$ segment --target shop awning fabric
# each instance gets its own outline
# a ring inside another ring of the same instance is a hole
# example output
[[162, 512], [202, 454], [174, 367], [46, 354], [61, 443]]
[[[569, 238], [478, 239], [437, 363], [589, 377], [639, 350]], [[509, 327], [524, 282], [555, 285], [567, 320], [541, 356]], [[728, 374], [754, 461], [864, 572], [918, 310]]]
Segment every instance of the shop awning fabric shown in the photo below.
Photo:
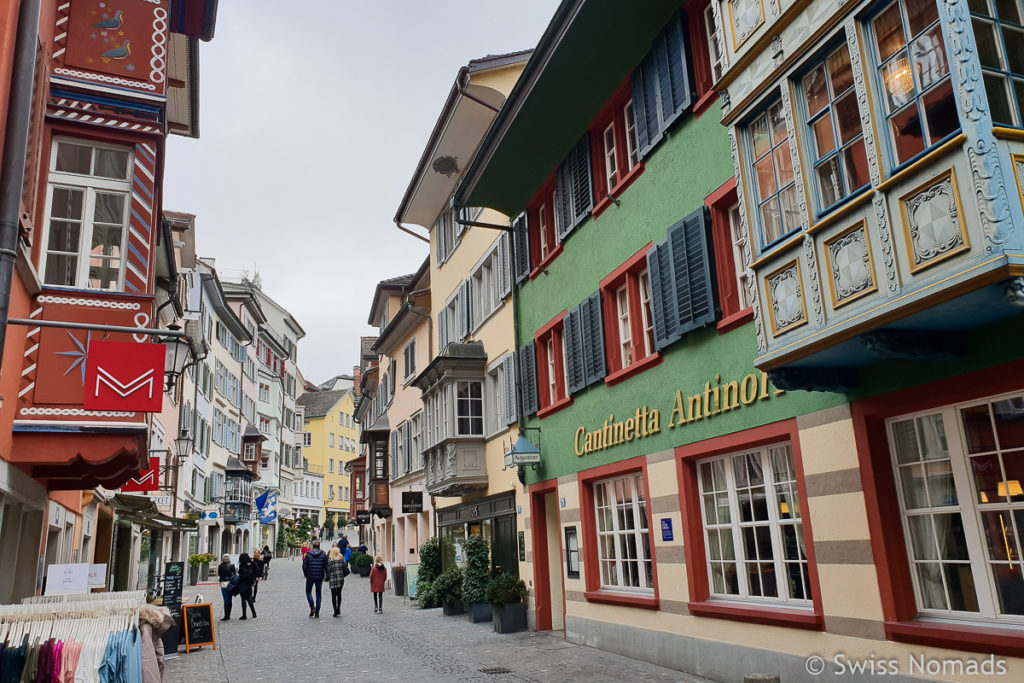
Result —
[[159, 512], [154, 500], [146, 496], [117, 493], [111, 499], [110, 504], [118, 514], [120, 519], [155, 530], [170, 531], [194, 531], [198, 528], [196, 522], [181, 518], [172, 517]]
[[13, 430], [13, 444], [9, 461], [27, 474], [46, 486], [50, 490], [88, 490], [99, 486], [115, 490], [148, 466], [146, 427], [141, 424], [139, 429], [109, 428], [102, 427], [50, 426], [41, 427], [15, 424]]

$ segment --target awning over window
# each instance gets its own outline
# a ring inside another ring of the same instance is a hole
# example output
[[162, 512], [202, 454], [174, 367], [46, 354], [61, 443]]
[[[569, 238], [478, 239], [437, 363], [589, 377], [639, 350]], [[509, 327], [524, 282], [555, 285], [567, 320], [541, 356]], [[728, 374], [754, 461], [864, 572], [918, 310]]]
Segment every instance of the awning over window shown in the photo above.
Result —
[[10, 462], [51, 490], [85, 490], [100, 486], [114, 490], [148, 467], [147, 441], [144, 424], [140, 430], [77, 427], [57, 428], [40, 428], [15, 425]]

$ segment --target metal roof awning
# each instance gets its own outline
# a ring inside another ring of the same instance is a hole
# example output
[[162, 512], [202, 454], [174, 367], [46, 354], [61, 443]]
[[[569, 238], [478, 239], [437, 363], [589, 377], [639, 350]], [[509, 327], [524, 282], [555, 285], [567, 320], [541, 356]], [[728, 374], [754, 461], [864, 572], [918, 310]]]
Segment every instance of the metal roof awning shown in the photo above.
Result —
[[491, 207], [511, 217], [519, 213], [546, 177], [558, 166], [620, 84], [649, 51], [654, 37], [680, 8], [679, 0], [647, 0], [625, 4], [618, 0], [563, 0], [466, 173], [455, 198], [459, 205]]

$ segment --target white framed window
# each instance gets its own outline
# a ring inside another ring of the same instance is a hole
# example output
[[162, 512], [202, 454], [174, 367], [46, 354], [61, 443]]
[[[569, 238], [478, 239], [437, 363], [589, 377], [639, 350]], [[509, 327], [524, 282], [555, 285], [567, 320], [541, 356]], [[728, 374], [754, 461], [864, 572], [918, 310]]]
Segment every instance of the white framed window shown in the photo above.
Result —
[[631, 338], [628, 293], [627, 286], [623, 286], [616, 291], [616, 306], [619, 336], [619, 350], [623, 368], [628, 367], [632, 362], [632, 342]]
[[270, 402], [270, 386], [267, 384], [259, 383], [259, 400], [263, 402]]
[[450, 256], [457, 246], [458, 236], [453, 212], [451, 208], [446, 208], [440, 215], [435, 223], [436, 243], [437, 254], [436, 258], [438, 265], [443, 264]]
[[50, 161], [43, 257], [41, 269], [43, 284], [50, 285], [116, 291], [124, 290], [125, 254], [131, 199], [131, 175], [133, 152], [128, 148], [57, 137], [52, 146]]
[[329, 499], [332, 500], [335, 498], [335, 488], [333, 484], [329, 484]]
[[335, 434], [333, 433], [329, 433], [329, 446], [330, 448], [334, 448], [335, 444]]
[[555, 403], [560, 399], [557, 387], [557, 382], [556, 361], [554, 345], [554, 338], [552, 334], [546, 341], [546, 356], [549, 402], [549, 406]]
[[246, 443], [244, 446], [244, 455], [243, 457], [246, 462], [254, 462], [256, 459], [256, 445], [253, 443]]
[[648, 271], [644, 270], [638, 277], [641, 308], [642, 324], [644, 332], [645, 356], [649, 355], [655, 351], [653, 316], [651, 309], [651, 290]]
[[459, 381], [455, 383], [456, 393], [456, 426], [458, 435], [475, 435], [480, 436], [484, 434], [483, 402], [482, 381]]
[[416, 374], [416, 365], [415, 350], [416, 348], [415, 339], [411, 339], [405, 346], [403, 350], [404, 374], [404, 379], [408, 380]]
[[724, 70], [725, 62], [725, 58], [716, 39], [715, 30], [715, 23], [711, 2], [705, 8], [703, 12], [704, 26], [706, 34], [709, 54], [709, 59], [712, 81], [713, 83], [720, 80]]
[[610, 190], [616, 186], [618, 181], [617, 150], [616, 152], [614, 122], [608, 124], [602, 134], [606, 187]]
[[715, 597], [806, 606], [811, 606], [810, 584], [794, 465], [789, 444], [777, 444], [698, 462], [698, 475], [706, 548], [710, 593]]
[[743, 248], [746, 244], [746, 237], [742, 230], [739, 203], [731, 205], [728, 210], [728, 215], [737, 285], [739, 306], [740, 310], [748, 309], [751, 305], [748, 285], [751, 281], [753, 276], [752, 272], [746, 265], [743, 253]]
[[422, 412], [418, 412], [411, 417], [410, 424], [410, 442], [411, 456], [413, 463], [413, 471], [423, 468], [423, 460], [421, 446]]
[[630, 168], [635, 167], [639, 162], [639, 158], [636, 131], [636, 124], [634, 116], [634, 110], [632, 98], [626, 104], [623, 109], [625, 129], [626, 150]]
[[593, 489], [600, 580], [602, 589], [624, 590], [653, 593], [653, 569], [644, 482], [642, 473], [634, 473], [625, 476], [594, 482]]
[[311, 446], [311, 433], [309, 432], [304, 432], [303, 435], [303, 445], [306, 446]]
[[538, 229], [540, 258], [542, 261], [546, 259], [549, 253], [548, 234], [547, 217], [548, 213], [546, 204], [542, 204], [539, 208], [537, 213], [539, 224], [539, 231]]
[[335, 460], [331, 457], [329, 460], [329, 473], [333, 474], [335, 470], [334, 469]]
[[888, 434], [916, 602], [920, 615], [961, 620], [981, 620], [1018, 625], [1024, 623], [1024, 600], [1022, 596], [1022, 538], [1024, 530], [1024, 395], [1019, 394], [983, 400], [889, 420]]

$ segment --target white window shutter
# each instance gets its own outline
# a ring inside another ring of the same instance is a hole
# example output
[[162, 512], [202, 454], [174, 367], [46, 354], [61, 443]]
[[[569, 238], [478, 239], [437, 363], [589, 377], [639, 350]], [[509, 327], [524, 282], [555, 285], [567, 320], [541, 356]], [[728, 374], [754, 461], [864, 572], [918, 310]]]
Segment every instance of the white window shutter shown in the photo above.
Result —
[[437, 324], [438, 328], [438, 336], [439, 354], [443, 354], [443, 353], [449, 342], [448, 335], [447, 306], [439, 311]]
[[515, 354], [509, 354], [504, 360], [502, 364], [502, 371], [504, 386], [505, 408], [505, 413], [507, 424], [514, 424], [517, 420], [517, 409], [515, 375]]
[[503, 300], [511, 293], [512, 277], [511, 250], [510, 245], [510, 236], [508, 232], [504, 232], [499, 239], [498, 250], [498, 287], [499, 295]]

